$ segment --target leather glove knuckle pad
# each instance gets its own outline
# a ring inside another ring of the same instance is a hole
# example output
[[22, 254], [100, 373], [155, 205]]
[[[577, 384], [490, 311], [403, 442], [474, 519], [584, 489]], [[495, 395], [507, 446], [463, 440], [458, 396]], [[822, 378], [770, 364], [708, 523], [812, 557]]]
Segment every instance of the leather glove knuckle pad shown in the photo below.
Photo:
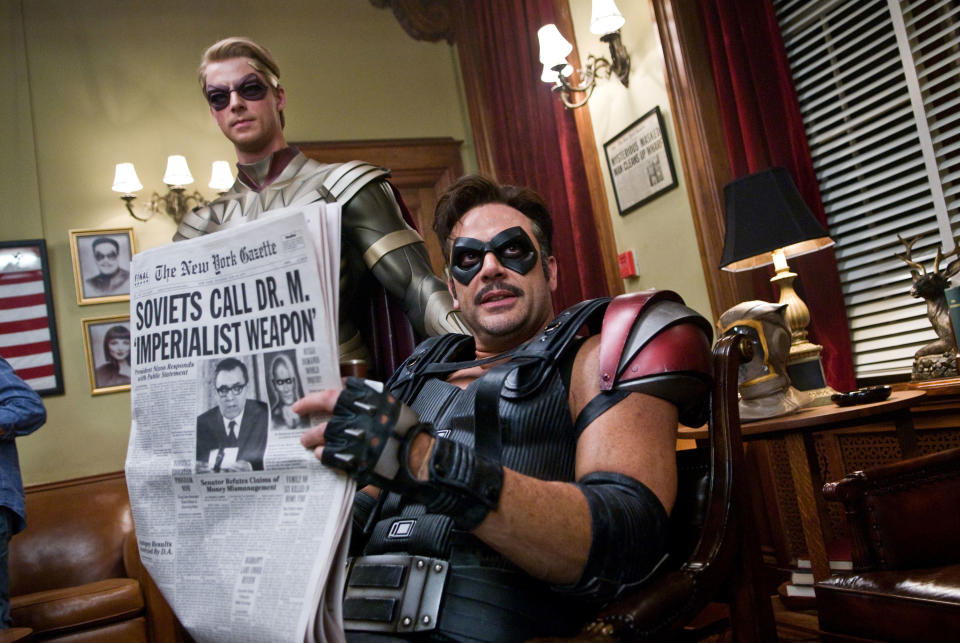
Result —
[[362, 379], [350, 377], [346, 380], [344, 389], [339, 396], [324, 434], [325, 444], [321, 459], [322, 464], [346, 471], [361, 484], [374, 484], [389, 489], [393, 487], [389, 482], [400, 479], [410, 481], [405, 465], [405, 440], [412, 436], [411, 429], [418, 424], [418, 417], [413, 411], [389, 394], [378, 392], [366, 385]]

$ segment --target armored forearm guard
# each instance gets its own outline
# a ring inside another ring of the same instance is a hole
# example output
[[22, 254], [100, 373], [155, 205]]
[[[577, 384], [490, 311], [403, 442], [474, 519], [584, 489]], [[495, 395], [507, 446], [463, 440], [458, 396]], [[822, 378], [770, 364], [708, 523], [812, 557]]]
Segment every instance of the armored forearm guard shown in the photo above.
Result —
[[616, 597], [626, 590], [643, 582], [652, 574], [663, 557], [661, 553], [664, 549], [668, 516], [659, 499], [642, 483], [626, 475], [607, 472], [595, 472], [585, 476], [576, 484], [585, 495], [590, 509], [592, 538], [589, 556], [580, 579], [575, 585], [556, 587], [558, 591], [578, 595], [590, 600], [605, 601]]
[[425, 504], [431, 513], [439, 513], [451, 516], [459, 528], [471, 531], [484, 520], [489, 511], [497, 507], [503, 484], [503, 470], [501, 465], [477, 454], [473, 449], [448, 439], [437, 439], [429, 461], [429, 483], [436, 495]]
[[365, 265], [388, 292], [401, 301], [408, 318], [419, 334], [435, 335], [451, 332], [468, 333], [467, 329], [453, 310], [453, 303], [444, 282], [433, 274], [426, 248], [420, 235], [405, 224], [390, 186], [384, 179], [366, 184], [344, 208], [343, 217], [344, 235], [360, 251]]

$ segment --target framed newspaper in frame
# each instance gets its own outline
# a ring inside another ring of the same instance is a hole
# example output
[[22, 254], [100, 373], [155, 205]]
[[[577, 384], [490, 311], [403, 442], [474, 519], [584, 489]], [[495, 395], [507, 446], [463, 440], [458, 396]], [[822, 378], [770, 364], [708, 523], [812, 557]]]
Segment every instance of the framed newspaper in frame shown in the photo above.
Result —
[[619, 211], [623, 216], [679, 185], [660, 109], [658, 105], [603, 145]]
[[130, 390], [131, 362], [131, 342], [129, 322], [129, 315], [120, 315], [86, 319], [82, 320], [84, 344], [92, 395], [96, 395]]
[[27, 384], [40, 395], [60, 394], [64, 392], [45, 240], [40, 239], [17, 241], [0, 241], [0, 354]]
[[73, 264], [78, 304], [82, 305], [129, 300], [130, 287], [129, 278], [130, 259], [135, 252], [132, 227], [118, 229], [94, 229], [70, 230], [70, 245]]

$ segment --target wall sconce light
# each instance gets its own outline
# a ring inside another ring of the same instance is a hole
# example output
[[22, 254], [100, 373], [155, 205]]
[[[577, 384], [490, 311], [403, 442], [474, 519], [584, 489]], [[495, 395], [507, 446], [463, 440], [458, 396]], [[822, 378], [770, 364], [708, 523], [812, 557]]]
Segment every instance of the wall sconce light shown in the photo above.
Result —
[[[194, 183], [184, 155], [170, 155], [168, 159], [166, 170], [162, 180], [169, 188], [167, 194], [163, 195], [154, 192], [145, 206], [147, 216], [138, 216], [133, 209], [133, 201], [136, 197], [134, 193], [144, 188], [137, 176], [133, 163], [117, 163], [112, 191], [121, 193], [129, 214], [138, 220], [145, 221], [162, 209], [178, 223], [190, 208], [209, 203], [196, 189], [192, 194], [186, 194], [185, 186]], [[234, 179], [228, 161], [213, 161], [211, 177], [208, 185], [222, 195], [233, 185]]]
[[[630, 59], [622, 43], [619, 31], [625, 21], [613, 0], [593, 0], [590, 32], [599, 35], [600, 39], [609, 45], [610, 59], [588, 55], [586, 68], [580, 70], [581, 83], [577, 85], [568, 82], [574, 68], [565, 60], [574, 48], [560, 33], [554, 24], [544, 25], [538, 32], [540, 51], [540, 61], [544, 66], [541, 80], [554, 84], [553, 89], [567, 108], [572, 109], [585, 105], [591, 96], [598, 77], [606, 79], [615, 74], [624, 86], [628, 87]], [[575, 101], [570, 97], [575, 93], [585, 94], [581, 101]]]

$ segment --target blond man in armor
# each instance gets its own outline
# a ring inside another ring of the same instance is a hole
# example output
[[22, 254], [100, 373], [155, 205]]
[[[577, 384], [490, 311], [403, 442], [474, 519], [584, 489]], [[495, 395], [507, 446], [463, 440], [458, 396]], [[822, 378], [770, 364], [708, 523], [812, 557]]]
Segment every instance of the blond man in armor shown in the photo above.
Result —
[[279, 81], [280, 71], [269, 50], [246, 38], [232, 37], [213, 44], [204, 52], [199, 70], [199, 82], [211, 114], [225, 136], [234, 144], [238, 160], [238, 178], [229, 193], [185, 215], [173, 240], [189, 239], [258, 218], [275, 209], [323, 200], [342, 204], [342, 229], [339, 336], [341, 360], [364, 359], [368, 354], [358, 331], [351, 304], [364, 273], [369, 270], [389, 294], [400, 302], [415, 331], [422, 336], [467, 331], [456, 314], [445, 284], [431, 272], [428, 255], [421, 237], [405, 223], [391, 186], [386, 182], [390, 171], [358, 160], [339, 164], [320, 164], [288, 145], [283, 134], [286, 94]]

